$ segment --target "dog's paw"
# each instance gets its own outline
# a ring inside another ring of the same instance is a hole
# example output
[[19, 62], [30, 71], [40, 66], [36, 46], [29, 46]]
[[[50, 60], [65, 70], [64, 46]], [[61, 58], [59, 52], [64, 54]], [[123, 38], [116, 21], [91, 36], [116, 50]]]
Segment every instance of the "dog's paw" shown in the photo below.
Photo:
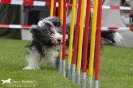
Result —
[[37, 67], [33, 67], [27, 66], [28, 67], [24, 67], [23, 70], [39, 70], [41, 68]]

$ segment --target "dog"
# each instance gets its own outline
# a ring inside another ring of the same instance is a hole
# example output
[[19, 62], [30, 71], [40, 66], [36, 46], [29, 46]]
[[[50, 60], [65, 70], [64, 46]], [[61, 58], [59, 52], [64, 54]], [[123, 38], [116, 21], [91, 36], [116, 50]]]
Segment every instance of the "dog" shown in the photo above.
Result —
[[[61, 21], [58, 17], [47, 17], [43, 19], [38, 22], [38, 24], [33, 26], [29, 29], [32, 34], [33, 39], [30, 45], [27, 45], [26, 48], [28, 50], [29, 54], [30, 55], [26, 56], [28, 63], [28, 65], [22, 69], [26, 70], [35, 70], [40, 69], [39, 66], [41, 59], [44, 58], [47, 64], [51, 66], [55, 65], [54, 64], [55, 59], [57, 58], [62, 49], [62, 41], [63, 37], [62, 30], [64, 30], [60, 27], [62, 26]], [[103, 39], [105, 39], [104, 37], [108, 38], [105, 40], [108, 40], [111, 44], [115, 44], [116, 43], [115, 34], [117, 34], [117, 32], [115, 31], [110, 31], [106, 32], [105, 36], [101, 35], [103, 36]], [[69, 40], [70, 28], [70, 24], [67, 24], [66, 27], [66, 47], [70, 46], [69, 45]], [[91, 47], [88, 47], [88, 53], [90, 49], [89, 48]], [[89, 37], [89, 42], [90, 40], [90, 35]], [[91, 33], [91, 28], [90, 31], [89, 33]], [[90, 43], [87, 45], [90, 46]], [[88, 55], [89, 57], [89, 52]], [[111, 37], [108, 37], [109, 36]]]
[[[28, 50], [29, 54], [30, 55], [26, 56], [28, 62], [28, 66], [22, 69], [32, 69], [34, 70], [39, 69], [39, 65], [42, 57], [44, 57], [45, 60], [48, 65], [52, 66], [54, 65], [54, 61], [58, 56], [62, 49], [62, 36], [63, 38], [61, 26], [62, 25], [60, 19], [57, 17], [48, 17], [46, 18], [45, 18], [38, 22], [38, 25], [35, 25], [29, 29], [30, 31], [33, 35], [33, 39], [31, 44], [26, 46], [27, 50]], [[67, 39], [67, 34], [66, 37]]]
[[11, 79], [9, 78], [6, 80], [1, 80], [2, 82], [2, 84], [8, 83], [9, 85], [11, 83]]

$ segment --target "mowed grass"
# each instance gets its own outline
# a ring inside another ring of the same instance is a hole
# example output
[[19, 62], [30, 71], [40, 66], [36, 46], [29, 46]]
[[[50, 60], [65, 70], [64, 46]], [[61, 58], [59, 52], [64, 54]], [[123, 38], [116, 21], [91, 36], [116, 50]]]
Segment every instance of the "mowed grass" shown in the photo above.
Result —
[[[38, 70], [34, 71], [32, 70], [26, 71], [28, 70], [22, 70], [23, 67], [26, 66], [27, 63], [25, 57], [27, 54], [27, 52], [24, 46], [30, 43], [30, 41], [14, 40], [4, 39], [0, 39], [0, 80], [4, 80], [9, 78], [13, 79], [10, 81], [13, 83], [9, 84], [2, 84], [2, 81], [0, 84], [0, 88], [16, 87], [19, 88], [77, 88], [79, 87], [67, 79], [63, 77], [61, 73], [56, 70], [52, 67], [46, 65], [44, 61], [42, 61], [40, 65], [41, 69], [42, 70]], [[103, 46], [103, 50], [101, 52], [101, 57], [100, 76], [100, 88], [133, 88], [133, 48], [129, 48], [112, 46]]]
[[133, 48], [118, 47], [114, 46], [104, 46], [104, 48], [101, 53], [101, 64], [100, 69], [101, 67], [100, 80], [100, 85], [101, 87], [99, 88], [133, 88]]
[[[41, 70], [35, 70], [37, 71], [29, 70], [22, 70], [23, 67], [26, 66], [27, 63], [25, 57], [27, 54], [27, 52], [25, 48], [25, 45], [29, 44], [30, 41], [12, 40], [4, 39], [0, 39], [0, 81], [0, 88], [19, 88], [78, 88], [78, 86], [74, 84], [69, 80], [63, 77], [61, 73], [53, 68], [54, 67], [47, 66], [43, 60], [40, 66], [41, 66]], [[1, 80], [5, 80], [7, 79], [9, 78], [13, 79], [10, 81], [13, 83], [9, 84], [2, 84], [2, 82]]]

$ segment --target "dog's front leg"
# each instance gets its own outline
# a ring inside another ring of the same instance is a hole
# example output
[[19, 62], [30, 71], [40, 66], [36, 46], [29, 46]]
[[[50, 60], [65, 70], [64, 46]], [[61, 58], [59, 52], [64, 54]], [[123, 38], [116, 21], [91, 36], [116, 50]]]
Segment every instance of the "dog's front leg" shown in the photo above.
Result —
[[32, 47], [28, 47], [29, 54], [30, 55], [26, 56], [27, 62], [28, 60], [28, 65], [22, 69], [26, 70], [38, 70], [39, 68], [40, 63], [41, 59], [41, 57], [40, 53], [36, 50], [34, 46]]
[[47, 64], [47, 65], [54, 66], [55, 62], [56, 58], [57, 60], [58, 55], [58, 51], [50, 50], [49, 49], [49, 53], [48, 51], [44, 58]]

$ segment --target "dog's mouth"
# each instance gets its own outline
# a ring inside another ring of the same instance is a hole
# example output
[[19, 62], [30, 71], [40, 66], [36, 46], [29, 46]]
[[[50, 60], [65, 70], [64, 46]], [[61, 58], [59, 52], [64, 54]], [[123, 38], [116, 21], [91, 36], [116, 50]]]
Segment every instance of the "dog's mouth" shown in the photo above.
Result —
[[[52, 37], [51, 38], [51, 43], [53, 43], [55, 45], [62, 44], [63, 42], [63, 37], [56, 38]], [[65, 41], [67, 41], [68, 37], [68, 35], [66, 35], [66, 37]]]
[[61, 39], [57, 39], [51, 38], [51, 43], [53, 43], [55, 45], [62, 44], [62, 40]]
[[62, 44], [62, 39], [57, 39], [55, 43], [56, 44]]
[[60, 39], [57, 39], [58, 44], [59, 43], [62, 43], [62, 39], [58, 38]]

